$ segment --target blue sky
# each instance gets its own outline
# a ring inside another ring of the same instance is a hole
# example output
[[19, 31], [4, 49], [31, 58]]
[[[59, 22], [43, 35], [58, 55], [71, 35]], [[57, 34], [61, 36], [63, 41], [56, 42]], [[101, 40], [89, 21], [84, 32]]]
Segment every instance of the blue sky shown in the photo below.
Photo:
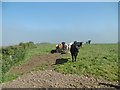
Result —
[[0, 46], [2, 46], [2, 3], [0, 1]]
[[118, 40], [118, 3], [116, 2], [84, 2], [86, 3], [80, 2], [62, 2], [64, 3], [57, 2], [59, 3], [52, 2], [48, 3], [38, 2], [35, 3], [31, 2], [21, 2], [17, 3], [13, 2], [3, 2], [2, 5], [2, 41], [3, 45], [7, 45], [18, 44], [19, 42], [23, 42], [32, 41], [37, 43], [38, 42], [43, 42], [58, 43], [62, 41], [69, 42], [76, 40], [79, 41], [86, 41], [89, 39], [91, 39], [93, 43], [116, 43]]

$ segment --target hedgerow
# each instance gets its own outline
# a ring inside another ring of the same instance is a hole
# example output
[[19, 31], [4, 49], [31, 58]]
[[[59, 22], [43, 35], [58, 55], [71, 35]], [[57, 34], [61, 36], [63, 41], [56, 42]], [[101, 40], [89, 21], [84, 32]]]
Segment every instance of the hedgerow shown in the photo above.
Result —
[[16, 64], [20, 61], [24, 59], [25, 53], [28, 49], [35, 48], [36, 46], [33, 42], [21, 43], [23, 42], [19, 43], [19, 45], [5, 47], [1, 49], [2, 51], [1, 50], [2, 60], [2, 75], [3, 75], [10, 70], [10, 68]]

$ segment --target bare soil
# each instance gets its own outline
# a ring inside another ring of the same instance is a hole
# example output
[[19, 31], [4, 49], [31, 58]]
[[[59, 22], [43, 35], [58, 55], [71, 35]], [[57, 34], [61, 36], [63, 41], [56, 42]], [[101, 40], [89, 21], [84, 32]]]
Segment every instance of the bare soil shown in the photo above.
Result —
[[[14, 67], [8, 72], [15, 73], [23, 73], [25, 74], [19, 77], [15, 80], [7, 82], [8, 83], [3, 83], [2, 86], [4, 88], [52, 88], [50, 87], [55, 88], [103, 88], [108, 86], [103, 85], [99, 85], [99, 83], [108, 83], [114, 85], [118, 84], [115, 82], [110, 82], [105, 80], [101, 78], [102, 79], [97, 79], [91, 76], [78, 75], [66, 74], [59, 73], [55, 71], [52, 69], [52, 65], [57, 63], [63, 63], [60, 61], [61, 62], [57, 62], [57, 60], [60, 60], [61, 55], [57, 53], [55, 54], [51, 54], [40, 56], [35, 56], [25, 63], [19, 66]], [[44, 71], [30, 71], [35, 67], [40, 65], [43, 64], [48, 64], [48, 69]], [[26, 73], [26, 72], [30, 72], [31, 73]]]
[[13, 73], [25, 73], [30, 71], [34, 68], [38, 66], [43, 64], [47, 64], [48, 65], [48, 69], [51, 69], [51, 67], [54, 63], [55, 65], [56, 59], [60, 58], [60, 54], [58, 53], [54, 53], [56, 54], [51, 54], [39, 56], [35, 56], [33, 57], [25, 63], [21, 65], [11, 68], [12, 69], [8, 72]]

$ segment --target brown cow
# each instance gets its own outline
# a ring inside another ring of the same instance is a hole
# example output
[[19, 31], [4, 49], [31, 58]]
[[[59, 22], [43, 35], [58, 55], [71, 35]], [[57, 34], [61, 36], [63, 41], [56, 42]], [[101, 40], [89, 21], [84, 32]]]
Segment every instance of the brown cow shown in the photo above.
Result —
[[56, 51], [57, 53], [61, 53], [65, 51], [66, 49], [67, 51], [67, 45], [66, 47], [65, 42], [63, 42], [57, 45], [56, 46]]

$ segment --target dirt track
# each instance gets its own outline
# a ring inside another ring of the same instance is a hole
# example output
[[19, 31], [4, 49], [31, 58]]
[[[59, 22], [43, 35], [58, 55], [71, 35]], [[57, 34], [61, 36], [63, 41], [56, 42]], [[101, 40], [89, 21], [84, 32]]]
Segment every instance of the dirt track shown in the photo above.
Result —
[[46, 71], [42, 71], [32, 72], [28, 74], [22, 76], [11, 82], [9, 82], [3, 85], [4, 89], [5, 87], [10, 88], [44, 88], [42, 87], [46, 88], [48, 87], [63, 88], [86, 88], [84, 87], [88, 88], [93, 87], [93, 88], [98, 87], [103, 87], [105, 86], [101, 86], [97, 83], [100, 82], [109, 83], [107, 82], [106, 81], [101, 79], [101, 80], [96, 79], [92, 77], [84, 76], [73, 75], [69, 74], [65, 75], [60, 73], [54, 72], [56, 71], [46, 70]]
[[[67, 75], [60, 73], [56, 72], [53, 70], [52, 69], [52, 65], [55, 64], [57, 59], [60, 58], [60, 54], [47, 54], [49, 55], [40, 56], [36, 56], [32, 58], [32, 59], [28, 61], [24, 64], [13, 68], [10, 70], [10, 72], [15, 73], [21, 73], [19, 72], [26, 73], [25, 74], [21, 76], [15, 80], [8, 82], [3, 84], [3, 88], [39, 88], [44, 87], [44, 88], [48, 87], [49, 89], [49, 87], [60, 88], [90, 88], [101, 87], [105, 87], [107, 86], [99, 85], [100, 81], [102, 84], [103, 82], [106, 83], [112, 83], [107, 81], [106, 81], [102, 79], [96, 79], [90, 76], [86, 76], [80, 75], [82, 76], [77, 75], [65, 74]], [[48, 69], [44, 71], [32, 71], [31, 73], [27, 73], [24, 72], [28, 72], [30, 71], [35, 67], [40, 65], [41, 64], [48, 64]], [[117, 83], [113, 83], [111, 84], [115, 84]]]
[[41, 56], [35, 56], [29, 60], [25, 63], [19, 66], [18, 66], [11, 68], [12, 69], [8, 72], [15, 73], [25, 73], [30, 71], [34, 68], [38, 66], [43, 64], [47, 64], [48, 65], [48, 69], [51, 69], [51, 65], [54, 64], [55, 64], [56, 60], [56, 59], [60, 58], [60, 54], [58, 53], [54, 54], [50, 54]]

